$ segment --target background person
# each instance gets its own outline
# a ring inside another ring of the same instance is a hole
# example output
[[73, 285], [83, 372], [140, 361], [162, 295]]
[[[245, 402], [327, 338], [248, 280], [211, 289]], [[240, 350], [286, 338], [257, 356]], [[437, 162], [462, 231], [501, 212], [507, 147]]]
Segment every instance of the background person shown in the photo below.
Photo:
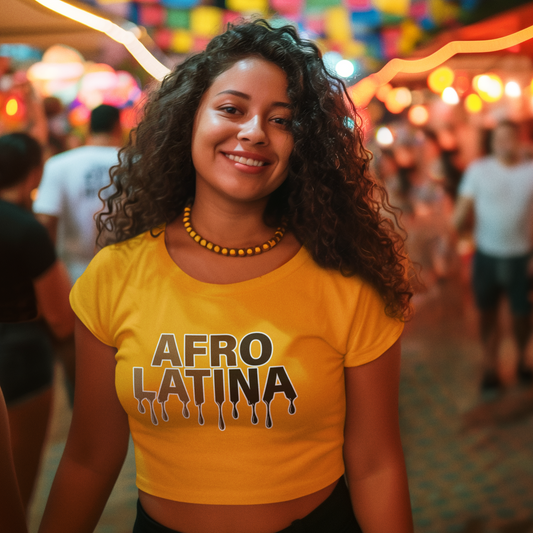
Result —
[[[42, 173], [42, 151], [38, 142], [25, 133], [14, 133], [0, 137], [0, 246], [2, 250], [0, 265], [0, 384], [8, 407], [14, 462], [23, 502], [27, 510], [31, 498], [40, 461], [52, 403], [53, 351], [46, 325], [59, 340], [67, 338], [73, 334], [74, 318], [68, 302], [70, 286], [65, 266], [56, 259], [54, 247], [45, 228], [37, 222], [31, 212], [31, 191], [37, 187]], [[39, 315], [45, 320], [36, 320]]]
[[95, 253], [96, 228], [94, 216], [102, 207], [102, 202], [98, 196], [99, 190], [109, 184], [109, 169], [118, 163], [117, 155], [118, 149], [122, 144], [122, 133], [119, 110], [113, 106], [102, 104], [91, 111], [88, 139], [86, 145], [53, 156], [46, 162], [43, 177], [33, 209], [38, 219], [49, 231], [57, 247], [59, 255], [66, 265], [73, 283], [88, 265]]
[[406, 280], [400, 241], [373, 194], [380, 190], [368, 174], [370, 156], [361, 145], [361, 131], [351, 128], [345, 118], [355, 114], [342, 82], [328, 75], [315, 44], [301, 40], [292, 26], [273, 29], [264, 20], [235, 26], [211, 41], [205, 52], [192, 56], [174, 70], [152, 96], [132, 143], [121, 153], [121, 166], [113, 171], [117, 189], [101, 216], [117, 242], [99, 252], [74, 287], [70, 300], [77, 314], [77, 382], [71, 431], [41, 525], [41, 533], [88, 532], [94, 529], [125, 457], [130, 429], [136, 448], [139, 500], [134, 532], [232, 533], [357, 532], [413, 531], [398, 419], [398, 391], [402, 319], [409, 309], [410, 287]]
[[501, 387], [498, 369], [499, 328], [499, 310], [501, 297], [505, 294], [509, 300], [512, 317], [512, 329], [518, 350], [517, 378], [523, 383], [532, 384], [533, 373], [526, 363], [525, 352], [531, 331], [531, 304], [528, 298], [528, 268], [532, 247], [533, 185], [533, 163], [521, 161], [519, 130], [517, 124], [510, 121], [502, 121], [495, 127], [492, 137], [492, 154], [475, 162], [468, 168], [460, 185], [459, 196], [454, 215], [454, 224], [457, 230], [461, 231], [468, 227], [468, 222], [473, 219], [476, 250], [473, 261], [472, 284], [476, 303], [480, 313], [480, 334], [484, 352], [483, 391]]

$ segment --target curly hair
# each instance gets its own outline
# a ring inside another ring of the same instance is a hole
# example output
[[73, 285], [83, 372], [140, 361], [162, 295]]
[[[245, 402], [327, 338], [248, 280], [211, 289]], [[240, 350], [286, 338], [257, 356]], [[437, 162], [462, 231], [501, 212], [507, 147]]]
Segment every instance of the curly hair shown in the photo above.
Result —
[[228, 26], [227, 31], [211, 40], [204, 51], [192, 56], [176, 67], [148, 97], [143, 118], [132, 132], [129, 143], [119, 152], [119, 164], [110, 171], [115, 190], [106, 201], [107, 208], [96, 217], [100, 233], [112, 235], [112, 242], [122, 241], [175, 219], [195, 195], [195, 173], [191, 153], [193, 122], [202, 97], [217, 77], [243, 58], [256, 57], [272, 62], [285, 72], [288, 82], [287, 92], [292, 112], [290, 128], [294, 141], [287, 179], [269, 198], [264, 221], [273, 226], [283, 216], [287, 218], [289, 228], [321, 267], [338, 270], [345, 276], [359, 275], [377, 289], [385, 301], [387, 314], [405, 319], [410, 315], [411, 288], [407, 276], [407, 263], [402, 240], [382, 210], [390, 211], [384, 190], [370, 175], [369, 166], [372, 155], [363, 147], [361, 121], [342, 81], [327, 72], [316, 44], [300, 38], [293, 26], [274, 27], [263, 19]]

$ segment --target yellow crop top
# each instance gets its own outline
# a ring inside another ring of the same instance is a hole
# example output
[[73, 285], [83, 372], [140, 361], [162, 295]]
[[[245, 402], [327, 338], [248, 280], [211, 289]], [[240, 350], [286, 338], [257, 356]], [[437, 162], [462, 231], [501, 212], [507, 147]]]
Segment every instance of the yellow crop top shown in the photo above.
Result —
[[344, 367], [365, 364], [380, 356], [399, 338], [404, 324], [385, 315], [383, 301], [366, 282], [318, 267], [304, 247], [285, 265], [261, 277], [238, 283], [219, 285], [200, 282], [181, 271], [167, 253], [163, 234], [154, 239], [148, 232], [130, 240], [101, 250], [75, 285], [70, 297], [74, 312], [99, 340], [118, 349], [115, 381], [119, 400], [127, 413], [135, 449], [138, 488], [155, 496], [177, 501], [208, 504], [262, 504], [298, 498], [322, 489], [343, 475], [343, 431], [345, 411]]

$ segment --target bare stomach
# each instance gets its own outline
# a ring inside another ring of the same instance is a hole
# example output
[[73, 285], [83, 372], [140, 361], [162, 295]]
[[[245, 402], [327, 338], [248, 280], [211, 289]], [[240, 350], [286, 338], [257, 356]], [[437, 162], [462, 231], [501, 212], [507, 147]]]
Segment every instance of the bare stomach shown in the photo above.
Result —
[[288, 527], [294, 520], [303, 518], [321, 504], [332, 492], [337, 482], [330, 485], [314, 493], [292, 500], [267, 504], [253, 505], [215, 505], [197, 504], [174, 501], [157, 497], [139, 490], [139, 497], [142, 507], [151, 518], [160, 524], [183, 533], [273, 533]]

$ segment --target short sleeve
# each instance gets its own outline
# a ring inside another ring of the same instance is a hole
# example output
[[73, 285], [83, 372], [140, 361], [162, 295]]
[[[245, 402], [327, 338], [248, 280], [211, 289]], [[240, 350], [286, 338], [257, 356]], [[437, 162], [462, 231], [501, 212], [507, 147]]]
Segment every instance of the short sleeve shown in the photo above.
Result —
[[113, 346], [113, 336], [110, 331], [112, 302], [113, 296], [111, 276], [113, 269], [109, 270], [110, 260], [109, 248], [105, 248], [98, 252], [81, 276], [74, 285], [70, 293], [70, 304], [75, 314], [94, 336], [106, 345]]
[[45, 163], [43, 175], [38, 191], [37, 197], [33, 205], [34, 212], [53, 216], [59, 216], [61, 212], [61, 199], [62, 197], [60, 185], [60, 176], [56, 167], [53, 158]]
[[55, 249], [48, 232], [45, 227], [36, 221], [32, 221], [32, 224], [25, 229], [24, 246], [19, 249], [21, 259], [20, 264], [30, 279], [34, 279], [45, 273], [54, 263], [56, 259]]
[[388, 316], [385, 312], [385, 303], [379, 294], [368, 284], [364, 283], [361, 288], [357, 303], [346, 354], [344, 366], [349, 367], [363, 365], [376, 359], [392, 346], [400, 336], [404, 327], [404, 322], [399, 319]]

